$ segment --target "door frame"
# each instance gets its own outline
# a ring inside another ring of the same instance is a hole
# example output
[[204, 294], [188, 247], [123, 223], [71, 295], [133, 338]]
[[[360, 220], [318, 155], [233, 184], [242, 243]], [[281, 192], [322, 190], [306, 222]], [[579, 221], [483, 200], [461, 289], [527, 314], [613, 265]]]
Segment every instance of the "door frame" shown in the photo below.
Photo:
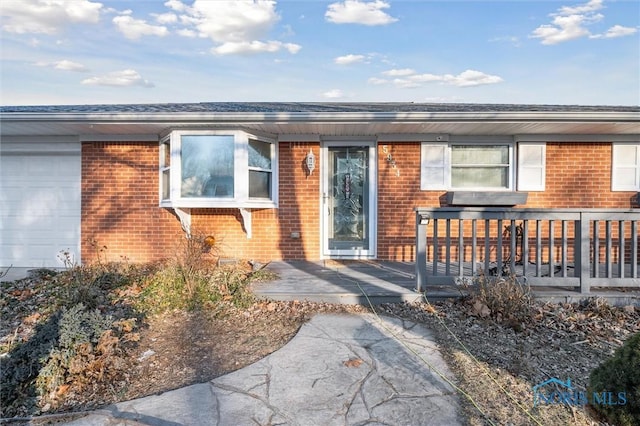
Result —
[[[320, 226], [320, 251], [322, 259], [377, 259], [377, 240], [378, 204], [377, 161], [377, 140], [369, 138], [353, 138], [343, 137], [334, 139], [322, 139], [320, 143], [320, 198], [319, 202]], [[350, 147], [368, 147], [369, 168], [368, 172], [369, 188], [369, 221], [368, 225], [369, 249], [365, 250], [329, 250], [328, 227], [329, 214], [326, 214], [328, 208], [326, 194], [328, 194], [329, 162], [329, 147]]]

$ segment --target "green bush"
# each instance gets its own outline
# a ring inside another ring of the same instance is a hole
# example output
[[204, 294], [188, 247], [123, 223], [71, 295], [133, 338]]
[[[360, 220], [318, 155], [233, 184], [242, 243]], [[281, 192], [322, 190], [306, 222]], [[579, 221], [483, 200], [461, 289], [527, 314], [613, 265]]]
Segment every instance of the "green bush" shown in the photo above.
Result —
[[640, 425], [640, 332], [628, 339], [622, 347], [618, 348], [612, 357], [607, 360], [593, 371], [590, 376], [589, 395], [593, 395], [593, 392], [612, 392], [616, 397], [619, 392], [625, 392], [626, 398], [626, 405], [609, 405], [592, 403], [594, 409], [614, 424], [622, 426]]

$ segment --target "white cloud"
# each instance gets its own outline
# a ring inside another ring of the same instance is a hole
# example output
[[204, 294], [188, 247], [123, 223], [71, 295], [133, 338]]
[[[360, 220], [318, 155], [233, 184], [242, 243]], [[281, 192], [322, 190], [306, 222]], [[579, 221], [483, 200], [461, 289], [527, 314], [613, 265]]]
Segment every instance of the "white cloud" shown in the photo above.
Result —
[[159, 24], [172, 24], [177, 22], [178, 18], [176, 14], [172, 13], [165, 13], [161, 14], [151, 14]]
[[564, 6], [559, 8], [556, 13], [549, 14], [553, 18], [550, 24], [541, 25], [532, 32], [529, 38], [536, 38], [541, 39], [541, 43], [547, 45], [552, 45], [580, 38], [587, 37], [594, 39], [601, 38], [612, 38], [630, 35], [635, 33], [638, 29], [615, 25], [603, 34], [592, 34], [586, 27], [604, 19], [604, 15], [596, 12], [603, 8], [603, 0], [590, 0], [589, 2], [573, 6]]
[[[276, 2], [271, 0], [248, 0], [218, 1], [196, 0], [190, 6], [178, 0], [168, 0], [165, 5], [180, 14], [178, 20], [186, 27], [178, 31], [181, 36], [207, 38], [214, 42], [216, 46], [211, 49], [212, 53], [220, 55], [235, 54], [253, 54], [265, 52], [272, 53], [285, 50], [293, 54], [298, 52], [302, 46], [292, 43], [284, 43], [280, 41], [267, 39], [269, 32], [280, 19], [275, 7]], [[293, 34], [293, 30], [285, 28], [285, 36]]]
[[448, 84], [454, 85], [460, 87], [468, 87], [482, 85], [499, 83], [503, 81], [502, 77], [486, 74], [482, 72], [474, 70], [467, 70], [455, 76], [447, 74], [443, 76], [443, 81]]
[[389, 82], [388, 80], [375, 77], [370, 77], [367, 82], [370, 84], [375, 85], [379, 85], [386, 84]]
[[128, 69], [126, 70], [113, 72], [102, 76], [91, 77], [80, 82], [85, 85], [94, 85], [118, 87], [140, 86], [149, 88], [154, 87], [154, 84], [145, 79], [136, 71], [132, 69]]
[[476, 70], [466, 70], [458, 75], [446, 74], [433, 74], [427, 73], [417, 74], [413, 69], [397, 69], [384, 72], [381, 74], [398, 77], [392, 80], [381, 79], [376, 77], [372, 77], [367, 81], [371, 84], [380, 85], [392, 82], [396, 87], [403, 88], [412, 88], [421, 87], [428, 83], [432, 83], [436, 82], [442, 84], [460, 87], [468, 87], [499, 83], [503, 81], [501, 77], [484, 73]]
[[636, 28], [630, 27], [626, 27], [619, 25], [615, 25], [610, 28], [606, 32], [602, 34], [597, 34], [590, 37], [593, 38], [614, 38], [626, 36], [634, 34], [639, 30]]
[[253, 40], [255, 41], [233, 42], [228, 42], [213, 48], [212, 47], [212, 52], [219, 55], [236, 54], [272, 53], [274, 53], [284, 49], [293, 54], [297, 53], [302, 48], [299, 45], [290, 43], [283, 43], [279, 41], [271, 41], [263, 42]]
[[187, 10], [188, 6], [178, 0], [169, 0], [164, 3], [165, 6], [178, 12], [183, 12]]
[[588, 3], [575, 6], [571, 7], [572, 6], [564, 6], [559, 9], [558, 13], [563, 15], [582, 14], [592, 12], [594, 12], [603, 8], [603, 0], [590, 0]]
[[27, 33], [46, 34], [50, 35], [58, 33], [71, 24], [82, 23], [93, 24], [99, 22], [102, 4], [85, 0], [66, 1], [62, 0], [23, 0], [17, 1], [9, 0], [2, 3], [3, 30], [13, 33], [23, 34]]
[[113, 22], [121, 33], [128, 39], [135, 40], [143, 36], [149, 36], [149, 35], [162, 37], [169, 34], [168, 27], [152, 25], [143, 20], [136, 19], [128, 15], [113, 17]]
[[346, 0], [343, 2], [339, 2], [330, 4], [325, 14], [327, 21], [338, 24], [359, 24], [372, 26], [379, 25], [386, 25], [398, 21], [398, 19], [391, 16], [382, 10], [390, 7], [389, 3], [381, 0], [375, 0], [370, 2], [366, 2], [358, 0]]
[[393, 84], [397, 87], [402, 88], [412, 88], [421, 87], [422, 85], [418, 82], [411, 79], [399, 78], [397, 78], [393, 80]]
[[335, 99], [342, 98], [344, 97], [344, 93], [339, 89], [332, 89], [322, 94], [323, 97], [329, 99]]
[[412, 69], [408, 68], [403, 68], [405, 69], [393, 69], [386, 71], [382, 72], [383, 75], [392, 76], [406, 76], [411, 75], [416, 73], [416, 71]]
[[178, 34], [178, 35], [186, 37], [193, 38], [197, 37], [197, 33], [195, 31], [188, 29], [180, 29], [175, 32]]
[[62, 61], [50, 62], [37, 62], [35, 65], [42, 67], [47, 67], [56, 69], [61, 70], [79, 72], [88, 72], [89, 70], [87, 67], [80, 63], [74, 62], [67, 60], [60, 60]]
[[349, 65], [351, 64], [364, 62], [365, 58], [365, 56], [363, 55], [359, 55], [349, 54], [347, 55], [336, 57], [333, 62], [339, 65]]

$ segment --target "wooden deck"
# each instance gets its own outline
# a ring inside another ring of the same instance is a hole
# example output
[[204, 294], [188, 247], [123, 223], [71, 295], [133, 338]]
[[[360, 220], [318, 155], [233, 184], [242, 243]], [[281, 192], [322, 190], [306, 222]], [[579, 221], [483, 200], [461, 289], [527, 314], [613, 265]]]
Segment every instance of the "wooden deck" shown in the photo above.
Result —
[[[316, 262], [299, 261], [273, 262], [267, 268], [278, 274], [279, 278], [274, 281], [256, 284], [253, 289], [257, 297], [274, 300], [294, 300], [332, 303], [368, 305], [370, 300], [373, 304], [388, 303], [415, 302], [423, 300], [422, 294], [416, 291], [415, 264], [411, 262], [355, 261], [342, 261], [329, 260]], [[574, 288], [564, 287], [532, 287], [536, 299], [558, 302], [574, 303], [589, 297], [601, 297], [616, 305], [625, 305], [634, 304], [640, 307], [640, 291], [633, 289], [602, 289], [593, 288], [589, 294], [582, 294]], [[453, 285], [429, 285], [425, 288], [427, 297], [432, 301], [459, 297], [464, 294], [464, 288]]]

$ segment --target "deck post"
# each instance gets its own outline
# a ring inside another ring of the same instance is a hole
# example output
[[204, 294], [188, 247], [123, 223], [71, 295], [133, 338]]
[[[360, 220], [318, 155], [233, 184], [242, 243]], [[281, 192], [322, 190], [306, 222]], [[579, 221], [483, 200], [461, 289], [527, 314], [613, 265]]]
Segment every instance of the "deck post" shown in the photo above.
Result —
[[[576, 245], [577, 257], [575, 264], [579, 271], [580, 292], [583, 294], [589, 293], [590, 291], [591, 264], [590, 259], [590, 233], [591, 223], [588, 213], [580, 212], [579, 226], [576, 226]], [[596, 263], [596, 269], [598, 266]]]
[[427, 239], [427, 234], [426, 232], [429, 218], [426, 214], [422, 214], [419, 210], [416, 210], [416, 259], [415, 263], [416, 281], [416, 292], [423, 292], [426, 286], [427, 259], [426, 255]]

